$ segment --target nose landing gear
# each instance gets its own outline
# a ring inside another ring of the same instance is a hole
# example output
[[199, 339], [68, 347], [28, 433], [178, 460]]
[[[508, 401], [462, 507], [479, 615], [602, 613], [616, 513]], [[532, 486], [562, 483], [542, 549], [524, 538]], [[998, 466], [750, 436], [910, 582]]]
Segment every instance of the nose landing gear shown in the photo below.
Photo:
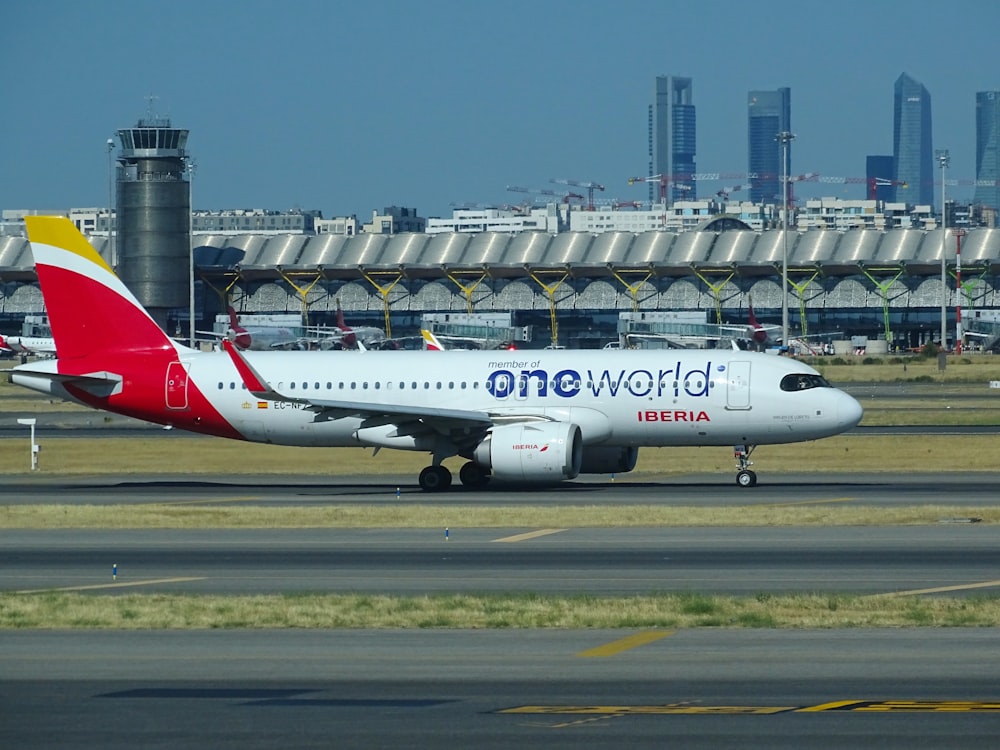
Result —
[[737, 467], [736, 482], [739, 487], [752, 487], [757, 485], [757, 474], [749, 468], [753, 463], [748, 459], [756, 446], [746, 445], [736, 445], [734, 448], [734, 456], [737, 462]]

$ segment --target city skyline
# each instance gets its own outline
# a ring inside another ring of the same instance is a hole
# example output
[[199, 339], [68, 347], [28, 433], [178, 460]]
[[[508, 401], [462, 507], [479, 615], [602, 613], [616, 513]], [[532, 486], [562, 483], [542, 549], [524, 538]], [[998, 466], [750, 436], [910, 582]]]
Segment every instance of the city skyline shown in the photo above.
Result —
[[[11, 35], [0, 52], [11, 104], [2, 126], [5, 180], [0, 181], [0, 208], [54, 209], [108, 204], [108, 139], [145, 115], [148, 107], [191, 133], [188, 146], [198, 165], [193, 191], [195, 208], [300, 208], [363, 218], [389, 204], [414, 207], [424, 216], [450, 216], [453, 203], [510, 204], [507, 183], [547, 188], [552, 177], [604, 184], [598, 199], [646, 200], [649, 186], [626, 183], [648, 167], [650, 83], [663, 74], [691, 79], [697, 93], [697, 172], [740, 173], [748, 166], [746, 105], [748, 92], [788, 87], [795, 95], [793, 173], [864, 177], [867, 156], [893, 153], [893, 82], [904, 72], [925, 85], [933, 100], [933, 148], [950, 150], [948, 199], [972, 200], [976, 173], [976, 94], [1000, 89], [1000, 75], [972, 53], [993, 49], [1000, 6], [957, 0], [946, 8], [920, 8], [920, 24], [899, 24], [900, 16], [914, 17], [910, 3], [849, 1], [809, 11], [807, 22], [798, 4], [780, 0], [746, 12], [745, 4], [721, 0], [708, 12], [679, 3], [644, 4], [627, 0], [613, 8], [555, 0], [539, 4], [515, 0], [497, 9], [441, 0], [416, 3], [390, 0], [376, 7], [293, 0], [279, 6], [261, 1], [202, 4], [181, 0], [170, 5], [112, 0], [88, 6], [62, 0], [18, 4], [7, 12]], [[863, 184], [800, 184], [795, 196], [863, 198]], [[703, 197], [735, 182], [730, 179], [697, 187]]]

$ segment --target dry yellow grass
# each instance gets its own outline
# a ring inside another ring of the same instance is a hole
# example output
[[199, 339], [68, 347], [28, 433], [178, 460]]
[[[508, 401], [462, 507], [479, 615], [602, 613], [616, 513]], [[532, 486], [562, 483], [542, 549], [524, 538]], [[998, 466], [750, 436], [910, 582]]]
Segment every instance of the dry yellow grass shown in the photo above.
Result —
[[763, 628], [952, 627], [997, 627], [1000, 623], [1000, 598], [976, 598], [847, 596], [832, 594], [774, 595], [762, 593], [751, 597], [711, 596], [696, 593], [617, 597], [512, 595], [443, 595], [410, 597], [355, 594], [318, 594], [258, 596], [218, 596], [152, 595], [88, 596], [70, 593], [17, 594], [0, 594], [0, 629], [121, 629], [428, 628], [474, 628], [692, 628], [696, 627]]
[[914, 505], [910, 506], [855, 506], [843, 503], [819, 504], [730, 505], [705, 507], [673, 505], [495, 505], [481, 504], [464, 506], [402, 503], [364, 505], [280, 506], [169, 505], [0, 505], [0, 529], [54, 528], [91, 529], [151, 528], [168, 529], [203, 528], [341, 528], [436, 528], [455, 527], [458, 518], [463, 528], [603, 528], [648, 527], [732, 527], [904, 525], [936, 524], [945, 519], [976, 519], [985, 524], [1000, 523], [1000, 507]]
[[[204, 437], [167, 437], [142, 433], [130, 438], [49, 438], [41, 433], [37, 441], [42, 445], [38, 476], [81, 475], [133, 475], [282, 474], [308, 476], [395, 475], [414, 477], [428, 462], [427, 454], [386, 450], [373, 457], [371, 450], [347, 448], [332, 449], [276, 446]], [[872, 436], [846, 435], [812, 442], [760, 447], [752, 456], [760, 473], [815, 471], [892, 472], [983, 471], [1000, 467], [1000, 441], [989, 435], [931, 436]], [[642, 448], [636, 472], [616, 477], [616, 481], [649, 481], [659, 477], [693, 473], [735, 473], [732, 452], [728, 447]], [[0, 439], [0, 474], [27, 474], [30, 464], [27, 438]], [[445, 461], [456, 472], [462, 458]]]

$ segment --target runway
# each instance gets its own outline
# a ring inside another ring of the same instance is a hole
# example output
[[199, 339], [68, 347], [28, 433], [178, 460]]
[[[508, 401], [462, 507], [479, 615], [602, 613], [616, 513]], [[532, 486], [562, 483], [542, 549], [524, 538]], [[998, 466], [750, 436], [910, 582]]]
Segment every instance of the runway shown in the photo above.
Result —
[[14, 748], [214, 748], [218, 750], [269, 748], [601, 748], [786, 748], [828, 750], [847, 748], [994, 748], [1000, 728], [996, 667], [1000, 662], [1000, 639], [989, 629], [801, 631], [700, 629], [646, 634], [643, 645], [616, 650], [630, 633], [615, 631], [309, 631], [0, 633], [0, 701], [5, 745]]
[[[685, 747], [858, 748], [994, 747], [1000, 732], [1000, 640], [995, 629], [699, 630], [321, 630], [146, 632], [0, 631], [0, 729], [7, 745], [23, 749], [72, 747], [353, 748], [391, 747], [558, 748]], [[433, 498], [456, 510], [455, 521], [436, 529], [78, 530], [0, 530], [0, 588], [6, 591], [80, 590], [87, 595], [148, 592], [203, 593], [381, 592], [413, 595], [442, 592], [524, 592], [608, 595], [684, 591], [755, 596], [771, 592], [917, 593], [935, 587], [945, 596], [995, 596], [1000, 587], [1000, 526], [957, 522], [891, 527], [687, 528], [463, 528], [460, 509], [471, 503], [706, 505], [724, 510], [735, 503], [994, 506], [997, 475], [988, 473], [963, 476], [779, 475], [748, 493], [717, 477], [682, 477], [654, 483], [583, 482], [536, 493], [451, 493]], [[123, 478], [18, 480], [0, 488], [0, 503], [110, 503], [127, 508], [142, 503], [273, 506], [426, 502], [426, 495], [396, 491], [393, 480], [222, 477], [207, 480]]]
[[492, 506], [663, 505], [704, 507], [833, 504], [884, 507], [929, 504], [944, 506], [993, 506], [996, 502], [1000, 472], [990, 471], [946, 474], [842, 473], [816, 473], [775, 470], [761, 473], [757, 488], [737, 488], [729, 472], [664, 476], [585, 477], [540, 489], [494, 485], [471, 491], [456, 483], [449, 492], [429, 494], [419, 489], [411, 475], [312, 477], [276, 475], [221, 474], [209, 477], [128, 475], [72, 478], [18, 475], [0, 482], [0, 505], [50, 504], [124, 505], [161, 503], [197, 506], [306, 506], [428, 504], [439, 506], [488, 505]]
[[743, 595], [815, 592], [870, 594], [937, 588], [959, 595], [1000, 592], [1000, 527], [995, 525], [943, 524], [933, 526], [875, 527], [581, 529], [448, 529], [396, 530], [281, 529], [267, 530], [8, 530], [0, 532], [0, 588], [10, 591], [77, 590], [94, 593], [274, 594], [296, 592], [368, 592], [407, 595], [465, 592], [622, 595], [685, 591]]

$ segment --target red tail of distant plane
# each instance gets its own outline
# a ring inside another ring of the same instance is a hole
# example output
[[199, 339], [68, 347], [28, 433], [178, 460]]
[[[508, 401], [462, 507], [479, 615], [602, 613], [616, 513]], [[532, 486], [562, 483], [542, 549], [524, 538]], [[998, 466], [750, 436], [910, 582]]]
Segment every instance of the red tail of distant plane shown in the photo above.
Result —
[[232, 306], [228, 306], [227, 309], [230, 320], [230, 328], [233, 332], [232, 339], [233, 343], [241, 349], [245, 350], [250, 348], [252, 343], [252, 339], [249, 333], [240, 323], [236, 312]]
[[767, 341], [768, 337], [767, 331], [757, 322], [752, 305], [752, 299], [748, 299], [749, 325], [752, 330], [751, 337], [756, 344], [761, 345]]
[[346, 349], [353, 349], [358, 347], [358, 343], [356, 335], [348, 325], [347, 327], [344, 317], [343, 312], [338, 298], [337, 303], [336, 322], [337, 326], [344, 334], [341, 339], [341, 346]]

